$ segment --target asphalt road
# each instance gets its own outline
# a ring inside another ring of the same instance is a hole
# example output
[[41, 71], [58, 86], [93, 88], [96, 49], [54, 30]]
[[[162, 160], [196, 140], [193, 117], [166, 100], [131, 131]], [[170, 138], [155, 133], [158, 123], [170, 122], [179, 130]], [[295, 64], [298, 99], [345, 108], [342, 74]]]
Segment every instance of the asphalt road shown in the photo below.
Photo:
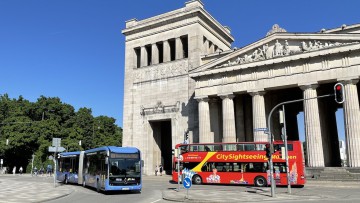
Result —
[[162, 190], [176, 186], [176, 185], [169, 183], [169, 180], [172, 178], [169, 176], [159, 176], [155, 177], [151, 176], [145, 176], [143, 179], [143, 188], [141, 193], [126, 192], [102, 193], [97, 193], [95, 189], [89, 188], [85, 188], [81, 186], [75, 185], [61, 185], [58, 187], [71, 187], [74, 191], [69, 195], [65, 197], [55, 200], [49, 201], [49, 203], [66, 203], [70, 202], [83, 203], [89, 203], [93, 202], [100, 203], [125, 202], [150, 203], [154, 203], [169, 202], [162, 199]]
[[[117, 202], [156, 203], [170, 202], [162, 198], [170, 194], [170, 197], [179, 196], [187, 194], [181, 185], [181, 192], [175, 192], [174, 189], [179, 185], [170, 183], [171, 176], [143, 176], [143, 188], [141, 193], [124, 192], [108, 193], [97, 193], [93, 188], [84, 188], [79, 185], [68, 185], [58, 184], [56, 188], [53, 187], [53, 178], [49, 177], [13, 176], [12, 175], [0, 176], [0, 202], [43, 202], [50, 199], [49, 203], [66, 203], [70, 202], [79, 203], [108, 203]], [[335, 202], [360, 202], [360, 182], [349, 182], [319, 181], [309, 180], [306, 184], [304, 188], [292, 188], [292, 195], [287, 194], [287, 187], [276, 187], [276, 197], [270, 197], [270, 187], [261, 188], [250, 186], [224, 185], [193, 185], [189, 190], [189, 196], [195, 200], [201, 200], [201, 202], [224, 202], [228, 203], [233, 202], [259, 202], [263, 201], [270, 202], [322, 202], [326, 203]], [[64, 195], [58, 195], [56, 194], [66, 194]], [[50, 198], [57, 197], [58, 199]]]
[[[100, 202], [104, 203], [119, 202], [155, 203], [170, 202], [162, 199], [162, 192], [171, 188], [178, 188], [177, 184], [168, 183], [172, 176], [143, 176], [143, 189], [141, 193], [125, 193], [121, 192], [108, 194], [98, 193], [94, 190], [89, 188], [83, 188], [82, 186], [68, 185], [63, 185], [59, 187], [73, 187], [74, 191], [68, 196], [55, 200], [49, 202], [51, 203], [60, 203], [75, 202], [83, 203]], [[360, 202], [360, 182], [337, 182], [315, 181], [308, 181], [304, 188], [292, 188], [292, 194], [300, 198], [293, 200], [288, 200], [274, 199], [274, 201], [268, 200], [266, 201], [268, 202], [340, 202]], [[209, 198], [207, 202], [211, 202], [211, 195], [220, 196], [225, 196], [235, 193], [246, 192], [256, 192], [268, 195], [270, 194], [270, 187], [258, 188], [250, 186], [218, 185], [193, 185], [189, 191], [190, 196], [199, 192], [203, 193], [201, 199]], [[276, 187], [276, 194], [287, 194], [287, 187]], [[258, 194], [253, 194], [254, 199], [260, 195]], [[250, 199], [252, 194], [249, 194]]]

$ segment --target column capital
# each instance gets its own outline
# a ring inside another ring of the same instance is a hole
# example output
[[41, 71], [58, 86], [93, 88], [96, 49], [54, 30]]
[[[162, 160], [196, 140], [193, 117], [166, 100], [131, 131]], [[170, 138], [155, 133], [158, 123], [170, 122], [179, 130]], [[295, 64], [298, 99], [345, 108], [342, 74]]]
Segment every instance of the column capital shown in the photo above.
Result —
[[217, 95], [222, 99], [226, 99], [227, 98], [232, 99], [236, 96], [233, 94], [223, 94], [221, 95]]
[[261, 91], [252, 91], [248, 92], [251, 96], [255, 96], [258, 95], [263, 96], [267, 93], [263, 90], [259, 90]]
[[297, 85], [301, 88], [300, 89], [304, 91], [304, 90], [311, 89], [315, 89], [319, 86], [316, 82], [316, 84], [314, 83], [312, 84], [299, 84]]
[[342, 78], [344, 79], [340, 79], [336, 80], [344, 84], [344, 85], [348, 84], [351, 84], [356, 85], [359, 81], [359, 79], [357, 78]]
[[195, 97], [195, 98], [198, 102], [205, 101], [203, 102], [208, 102], [209, 100], [210, 99], [206, 96], [202, 97]]

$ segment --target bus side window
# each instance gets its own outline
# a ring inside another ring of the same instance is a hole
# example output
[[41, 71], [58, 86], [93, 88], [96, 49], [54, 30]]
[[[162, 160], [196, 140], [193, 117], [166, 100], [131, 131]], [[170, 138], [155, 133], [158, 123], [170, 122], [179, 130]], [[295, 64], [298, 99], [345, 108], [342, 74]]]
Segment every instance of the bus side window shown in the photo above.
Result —
[[198, 151], [198, 146], [196, 145], [192, 145], [190, 151]]
[[214, 151], [222, 151], [222, 145], [214, 145]]
[[238, 144], [237, 147], [237, 151], [244, 151], [244, 145], [242, 144]]
[[234, 144], [224, 144], [224, 151], [236, 151], [236, 145]]
[[245, 151], [254, 151], [255, 149], [255, 145], [253, 144], [245, 144]]

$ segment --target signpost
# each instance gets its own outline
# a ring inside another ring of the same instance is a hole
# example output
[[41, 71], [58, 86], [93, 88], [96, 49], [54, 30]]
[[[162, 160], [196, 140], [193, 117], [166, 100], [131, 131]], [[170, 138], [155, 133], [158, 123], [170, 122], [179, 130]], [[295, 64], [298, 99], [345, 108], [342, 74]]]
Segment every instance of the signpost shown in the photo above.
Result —
[[268, 130], [268, 128], [256, 128], [255, 127], [254, 132], [263, 131], [267, 132]]
[[66, 150], [64, 147], [54, 147], [50, 146], [48, 149], [49, 152], [53, 152], [57, 153], [58, 152], [62, 152]]
[[66, 150], [65, 149], [64, 147], [61, 147], [61, 138], [53, 138], [52, 142], [52, 146], [49, 146], [49, 152], [54, 152], [54, 157], [49, 157], [49, 159], [54, 158], [52, 159], [54, 162], [54, 187], [56, 187], [56, 178], [57, 180], [56, 176], [57, 164], [56, 155], [58, 152], [62, 152]]
[[281, 136], [284, 143], [284, 155], [283, 152], [283, 147], [281, 148], [282, 156], [283, 154], [286, 161], [287, 180], [288, 192], [290, 195], [291, 193], [290, 176], [289, 167], [288, 154], [287, 137], [286, 126], [285, 111], [285, 107], [286, 106], [282, 105], [282, 110], [279, 111], [279, 116], [280, 124], [283, 125]]
[[189, 196], [188, 192], [190, 187], [192, 186], [192, 182], [190, 178], [186, 177], [185, 179], [184, 177], [183, 184], [184, 188], [187, 189], [187, 194], [186, 198], [190, 197]]
[[53, 138], [52, 141], [52, 146], [56, 147], [60, 147], [61, 145], [61, 138]]

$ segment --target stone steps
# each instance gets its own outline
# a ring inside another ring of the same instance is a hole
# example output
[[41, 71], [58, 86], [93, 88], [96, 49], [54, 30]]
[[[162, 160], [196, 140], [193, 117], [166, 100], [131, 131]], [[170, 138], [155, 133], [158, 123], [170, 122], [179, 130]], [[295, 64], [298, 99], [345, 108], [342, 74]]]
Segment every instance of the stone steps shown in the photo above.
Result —
[[314, 179], [312, 180], [336, 181], [359, 181], [360, 179], [360, 168], [353, 168], [333, 167], [325, 167], [323, 168], [306, 168], [306, 176], [308, 180]]

